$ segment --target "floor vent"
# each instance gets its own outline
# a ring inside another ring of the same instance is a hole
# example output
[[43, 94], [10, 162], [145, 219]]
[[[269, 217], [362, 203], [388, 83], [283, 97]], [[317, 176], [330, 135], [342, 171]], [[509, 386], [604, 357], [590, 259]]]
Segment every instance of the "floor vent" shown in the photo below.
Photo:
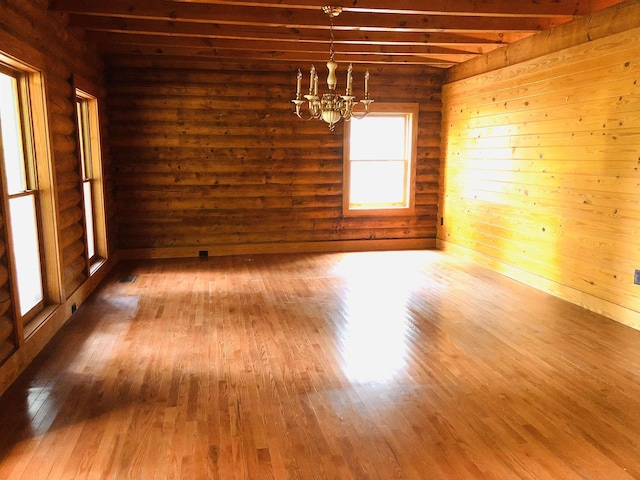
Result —
[[126, 275], [122, 277], [121, 277], [118, 283], [134, 283], [137, 278], [137, 275]]

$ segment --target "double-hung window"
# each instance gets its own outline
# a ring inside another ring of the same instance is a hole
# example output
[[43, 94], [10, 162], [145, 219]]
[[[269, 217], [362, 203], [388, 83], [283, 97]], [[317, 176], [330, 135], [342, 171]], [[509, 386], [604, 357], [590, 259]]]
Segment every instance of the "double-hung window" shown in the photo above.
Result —
[[418, 104], [373, 104], [377, 107], [364, 118], [352, 120], [345, 125], [344, 170], [345, 175], [344, 210], [345, 215], [410, 214], [414, 211], [416, 150]]
[[5, 224], [8, 235], [8, 256], [12, 273], [13, 298], [16, 306], [15, 311], [20, 336], [24, 329], [46, 306], [60, 302], [59, 268], [55, 248], [55, 221], [52, 214], [45, 216], [42, 211], [51, 212], [53, 203], [49, 146], [42, 77], [38, 72], [13, 62], [16, 66], [0, 63], [0, 160], [2, 167], [3, 206], [6, 218]]
[[102, 178], [101, 155], [99, 136], [98, 107], [96, 98], [82, 90], [76, 89], [76, 109], [79, 151], [80, 156], [86, 239], [86, 250], [91, 273], [93, 273], [107, 256], [105, 225], [104, 198]]

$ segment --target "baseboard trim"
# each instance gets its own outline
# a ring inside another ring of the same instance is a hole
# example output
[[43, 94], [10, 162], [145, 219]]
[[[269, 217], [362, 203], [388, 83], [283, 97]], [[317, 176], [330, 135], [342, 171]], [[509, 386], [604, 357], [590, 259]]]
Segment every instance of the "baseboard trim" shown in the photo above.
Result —
[[603, 299], [522, 269], [464, 247], [440, 239], [436, 240], [436, 248], [452, 255], [462, 257], [487, 267], [496, 272], [564, 300], [606, 317], [637, 330], [640, 330], [640, 312], [628, 308]]
[[425, 239], [378, 240], [330, 241], [322, 242], [272, 243], [225, 245], [219, 245], [184, 247], [151, 248], [145, 249], [124, 249], [119, 251], [121, 259], [150, 259], [197, 257], [201, 251], [206, 251], [208, 256], [217, 256], [259, 254], [302, 253], [313, 253], [359, 251], [388, 250], [413, 250], [436, 249], [436, 238], [423, 238]]

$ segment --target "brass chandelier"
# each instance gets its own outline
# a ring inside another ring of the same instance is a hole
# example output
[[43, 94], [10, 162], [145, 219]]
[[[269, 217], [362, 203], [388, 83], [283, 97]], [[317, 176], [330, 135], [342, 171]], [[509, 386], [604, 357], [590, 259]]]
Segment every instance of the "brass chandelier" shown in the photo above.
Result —
[[[326, 65], [328, 69], [327, 85], [329, 92], [318, 96], [318, 74], [313, 64], [310, 72], [309, 93], [303, 96], [301, 92], [301, 87], [303, 76], [301, 70], [297, 71], [297, 79], [296, 98], [290, 101], [295, 105], [295, 114], [303, 120], [320, 119], [325, 121], [329, 126], [330, 131], [334, 130], [336, 124], [342, 119], [348, 121], [353, 117], [361, 118], [368, 114], [370, 105], [374, 101], [369, 98], [368, 84], [369, 80], [369, 71], [367, 70], [364, 77], [364, 99], [357, 101], [356, 97], [352, 95], [352, 86], [353, 82], [352, 71], [352, 64], [350, 64], [347, 71], [345, 95], [336, 94], [337, 82], [336, 72], [338, 65], [334, 59], [334, 46], [333, 19], [342, 13], [342, 6], [325, 6], [321, 8], [330, 19], [330, 58]], [[364, 112], [358, 117], [354, 116], [353, 108], [359, 103], [364, 104]], [[308, 101], [308, 118], [302, 117], [301, 106]]]

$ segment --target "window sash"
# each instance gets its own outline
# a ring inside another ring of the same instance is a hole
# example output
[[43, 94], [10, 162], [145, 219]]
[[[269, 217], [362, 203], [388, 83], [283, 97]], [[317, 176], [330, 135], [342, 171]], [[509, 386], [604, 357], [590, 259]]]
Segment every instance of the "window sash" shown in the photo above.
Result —
[[38, 222], [37, 200], [36, 191], [32, 191], [9, 197], [9, 212], [12, 242], [12, 255], [15, 266], [16, 274], [18, 303], [20, 316], [24, 318], [36, 313], [42, 305], [44, 300], [44, 292], [41, 257], [41, 249]]
[[408, 208], [408, 186], [409, 160], [405, 159], [398, 160], [358, 160], [350, 163], [349, 208], [354, 209]]

